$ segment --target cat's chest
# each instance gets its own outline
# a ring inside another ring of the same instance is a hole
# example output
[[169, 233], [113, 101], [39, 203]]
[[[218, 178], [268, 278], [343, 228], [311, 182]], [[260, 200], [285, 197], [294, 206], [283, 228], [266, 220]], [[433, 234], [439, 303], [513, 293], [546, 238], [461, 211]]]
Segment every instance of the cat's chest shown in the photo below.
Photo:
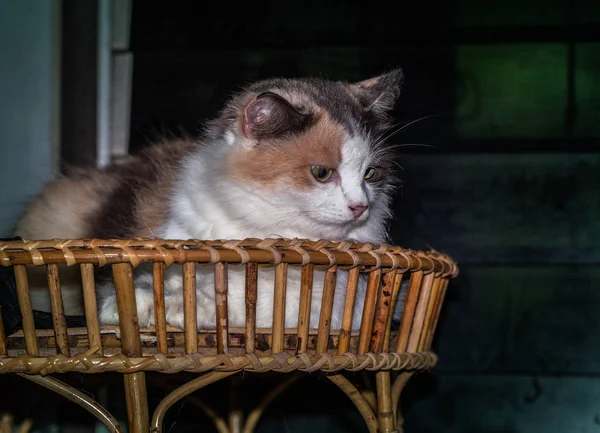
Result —
[[323, 237], [318, 234], [286, 227], [274, 226], [267, 224], [260, 225], [251, 221], [236, 219], [220, 214], [212, 214], [210, 213], [198, 215], [180, 216], [167, 220], [161, 229], [161, 237], [165, 239], [201, 239], [205, 240], [226, 239], [267, 238], [283, 238], [318, 239]]
[[241, 239], [249, 237], [259, 237], [252, 220], [248, 218], [240, 217], [237, 213], [229, 212], [212, 198], [212, 196], [202, 195], [194, 200], [187, 194], [182, 194], [173, 198], [170, 208], [170, 214], [160, 230], [161, 237], [168, 239]]
[[171, 215], [165, 222], [161, 228], [161, 237], [168, 239], [207, 239], [232, 238], [239, 230], [234, 222], [229, 217], [213, 207], [207, 206], [200, 212], [196, 209], [186, 200], [180, 200], [172, 208]]

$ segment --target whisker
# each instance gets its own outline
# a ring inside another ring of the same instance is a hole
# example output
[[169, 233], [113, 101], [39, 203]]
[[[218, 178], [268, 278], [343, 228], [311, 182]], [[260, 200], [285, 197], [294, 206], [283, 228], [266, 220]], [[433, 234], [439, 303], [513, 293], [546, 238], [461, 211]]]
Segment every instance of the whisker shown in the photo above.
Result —
[[[284, 215], [280, 218], [275, 220], [272, 220], [258, 227], [258, 231], [266, 228], [270, 226], [270, 227], [274, 228], [278, 227], [281, 223], [285, 223], [289, 224], [289, 220], [292, 213], [287, 213], [289, 214]], [[285, 227], [289, 229], [289, 225]]]
[[144, 225], [150, 233], [151, 233], [152, 237], [156, 238], [156, 236], [154, 232], [152, 230], [148, 224], [144, 223]]
[[429, 119], [430, 118], [440, 116], [437, 114], [430, 114], [414, 120], [404, 125], [402, 125], [396, 133], [402, 131], [410, 126], [423, 120]]
[[407, 171], [402, 166], [399, 162], [392, 160], [391, 159], [391, 163], [395, 165], [401, 170], [405, 173], [404, 174], [408, 175]]
[[396, 148], [409, 147], [413, 146], [416, 147], [438, 148], [440, 148], [437, 146], [428, 144], [418, 143], [402, 143], [404, 144], [400, 144], [389, 147], [392, 149]]
[[414, 120], [406, 124], [401, 125], [397, 128], [391, 128], [388, 134], [382, 134], [382, 136], [378, 138], [374, 145], [376, 147], [380, 145], [383, 142], [390, 139], [399, 133], [403, 131], [412, 125], [424, 120], [434, 117], [438, 117], [438, 114], [431, 114]]

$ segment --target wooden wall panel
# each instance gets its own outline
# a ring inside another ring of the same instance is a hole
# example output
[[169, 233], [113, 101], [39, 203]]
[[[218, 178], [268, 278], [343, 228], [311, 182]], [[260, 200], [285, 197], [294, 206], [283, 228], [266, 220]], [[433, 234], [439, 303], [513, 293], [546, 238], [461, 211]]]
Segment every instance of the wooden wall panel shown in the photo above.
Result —
[[491, 374], [584, 375], [600, 374], [600, 360], [597, 356], [600, 338], [600, 266], [595, 265], [515, 266], [464, 266], [458, 279], [451, 282], [434, 343], [434, 348], [441, 357], [435, 374]]
[[596, 377], [549, 377], [517, 376], [447, 376], [434, 378], [422, 376], [416, 377], [407, 395], [419, 392], [422, 397], [425, 387], [435, 393], [427, 398], [415, 398], [406, 414], [406, 433], [567, 433], [596, 433], [600, 427], [600, 414], [598, 410], [598, 401], [600, 401], [600, 379]]
[[395, 241], [405, 246], [420, 248], [433, 247], [449, 254], [462, 264], [509, 263], [596, 263], [600, 261], [600, 202], [597, 195], [600, 190], [600, 154], [506, 154], [434, 155], [407, 156], [401, 160], [405, 173], [406, 183], [403, 194], [394, 201], [396, 220], [392, 230]]

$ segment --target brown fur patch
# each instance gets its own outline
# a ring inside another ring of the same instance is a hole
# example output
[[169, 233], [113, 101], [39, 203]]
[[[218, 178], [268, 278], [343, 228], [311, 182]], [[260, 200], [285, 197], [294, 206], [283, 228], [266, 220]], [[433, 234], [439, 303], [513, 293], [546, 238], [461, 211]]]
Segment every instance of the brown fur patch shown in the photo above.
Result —
[[15, 234], [24, 238], [35, 239], [66, 238], [71, 239], [90, 237], [106, 238], [139, 237], [153, 237], [166, 218], [169, 198], [179, 170], [181, 158], [197, 144], [191, 140], [174, 140], [152, 146], [137, 155], [103, 169], [75, 169], [69, 178], [59, 178], [49, 183], [45, 188], [29, 205], [17, 225]]
[[[103, 169], [89, 168], [74, 168], [69, 176], [51, 181], [29, 205], [16, 227], [15, 234], [26, 239], [81, 238], [153, 237], [167, 216], [167, 206], [183, 155], [195, 146], [195, 142], [190, 140], [175, 140], [153, 146], [137, 155]], [[60, 277], [66, 315], [83, 315], [80, 281], [81, 277], [78, 266], [60, 269]], [[50, 311], [50, 303], [46, 280], [45, 268], [32, 267], [28, 272], [32, 305], [36, 310]]]
[[89, 236], [89, 218], [98, 211], [105, 199], [116, 186], [116, 180], [100, 172], [95, 171], [83, 179], [59, 178], [50, 182], [42, 191], [27, 207], [24, 214], [17, 224], [15, 234], [26, 239], [42, 239], [61, 238], [74, 239]]
[[195, 142], [181, 140], [165, 145], [160, 145], [150, 149], [147, 156], [157, 170], [157, 175], [154, 182], [146, 184], [142, 191], [136, 196], [136, 213], [137, 227], [134, 227], [131, 236], [138, 237], [157, 237], [156, 233], [160, 227], [166, 220], [169, 200], [172, 195], [173, 188], [180, 170], [180, 163], [183, 156], [195, 146]]
[[342, 127], [331, 119], [326, 113], [320, 113], [314, 125], [303, 133], [299, 135], [280, 140], [275, 143], [261, 143], [249, 149], [236, 148], [231, 150], [228, 161], [228, 171], [232, 177], [242, 181], [256, 183], [264, 187], [270, 188], [282, 183], [298, 189], [307, 189], [312, 187], [313, 183], [310, 167], [316, 165], [336, 169], [341, 161], [341, 152], [345, 136]]
[[172, 188], [179, 172], [182, 158], [197, 145], [193, 140], [172, 140], [174, 141], [159, 143], [146, 149], [126, 162], [111, 167], [107, 172], [118, 179], [118, 185], [111, 193], [94, 219], [91, 236], [105, 238], [154, 237], [167, 217], [169, 200], [172, 195]]

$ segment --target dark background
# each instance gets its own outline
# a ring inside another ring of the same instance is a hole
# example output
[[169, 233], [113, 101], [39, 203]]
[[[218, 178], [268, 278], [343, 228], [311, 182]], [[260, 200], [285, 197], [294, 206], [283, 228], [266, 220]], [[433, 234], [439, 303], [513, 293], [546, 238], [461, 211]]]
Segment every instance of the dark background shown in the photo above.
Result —
[[[434, 372], [416, 377], [403, 397], [406, 432], [506, 433], [600, 431], [600, 267], [600, 2], [568, 1], [465, 0], [441, 2], [375, 2], [327, 2], [211, 4], [214, 12], [201, 5], [172, 3], [167, 7], [149, 7], [143, 1], [134, 2], [131, 45], [135, 58], [132, 101], [131, 147], [140, 148], [157, 132], [195, 131], [202, 120], [215, 114], [227, 95], [252, 80], [274, 76], [321, 76], [333, 79], [361, 80], [395, 67], [404, 68], [406, 84], [394, 114], [400, 124], [422, 119], [395, 136], [395, 143], [428, 145], [406, 146], [400, 162], [404, 169], [404, 188], [395, 201], [394, 242], [409, 248], [435, 248], [451, 255], [461, 266], [461, 276], [451, 283], [434, 347], [441, 359]], [[296, 397], [291, 404], [273, 406], [264, 422], [275, 431], [352, 431], [336, 417], [302, 412], [316, 395], [327, 395], [330, 401], [341, 400], [336, 390], [316, 382], [305, 393], [289, 391]], [[350, 407], [334, 414], [346, 416]]]
[[[203, 120], [212, 117], [228, 95], [253, 80], [275, 76], [313, 76], [358, 81], [399, 66], [405, 70], [405, 86], [394, 115], [401, 125], [416, 121], [393, 138], [406, 146], [401, 160], [404, 184], [395, 201], [394, 242], [408, 248], [435, 248], [454, 257], [462, 272], [450, 285], [434, 346], [441, 359], [435, 371], [414, 377], [402, 398], [406, 433], [445, 432], [460, 433], [600, 432], [600, 78], [600, 2], [579, 0], [403, 2], [222, 2], [155, 2], [133, 0], [131, 47], [134, 57], [130, 148], [137, 151], [158, 136], [197, 132]], [[257, 431], [367, 431], [360, 419], [338, 390], [317, 377], [307, 378], [270, 406]], [[203, 418], [191, 403], [181, 408], [171, 431], [189, 431], [185, 423]], [[51, 415], [73, 418], [79, 409], [71, 407]], [[118, 397], [109, 398], [115, 412], [121, 408]], [[210, 400], [218, 386], [201, 394]], [[266, 386], [255, 381], [254, 392]], [[249, 401], [257, 397], [248, 390]]]

